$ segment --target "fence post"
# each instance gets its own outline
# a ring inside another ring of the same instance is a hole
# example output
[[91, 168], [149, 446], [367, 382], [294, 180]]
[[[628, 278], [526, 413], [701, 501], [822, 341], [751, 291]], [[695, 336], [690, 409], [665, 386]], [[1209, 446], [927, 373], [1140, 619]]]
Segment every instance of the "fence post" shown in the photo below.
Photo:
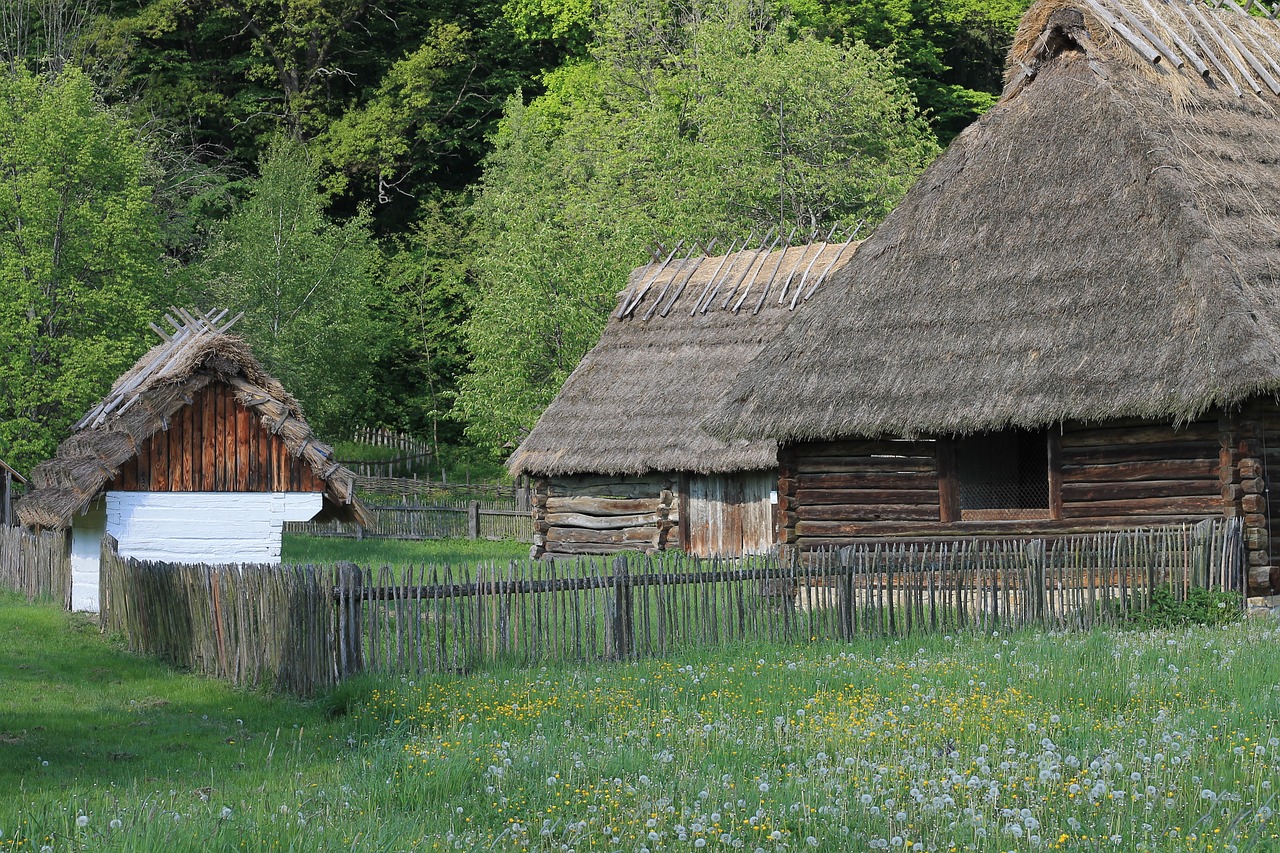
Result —
[[613, 562], [614, 575], [613, 579], [615, 607], [614, 612], [614, 652], [616, 658], [621, 659], [631, 656], [633, 633], [633, 622], [632, 589], [627, 560], [624, 556], [616, 556]]
[[1208, 588], [1211, 556], [1211, 538], [1213, 534], [1214, 519], [1207, 519], [1196, 524], [1193, 529], [1194, 536], [1193, 545], [1191, 587], [1196, 588]]
[[468, 539], [475, 540], [479, 538], [480, 532], [480, 502], [477, 500], [471, 500], [468, 505]]

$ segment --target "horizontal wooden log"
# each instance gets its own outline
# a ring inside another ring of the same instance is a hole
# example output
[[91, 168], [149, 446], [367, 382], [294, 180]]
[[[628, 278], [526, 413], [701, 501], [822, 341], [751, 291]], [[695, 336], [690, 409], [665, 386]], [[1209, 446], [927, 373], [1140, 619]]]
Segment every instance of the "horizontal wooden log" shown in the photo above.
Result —
[[903, 473], [933, 473], [937, 470], [935, 460], [914, 458], [894, 459], [871, 457], [806, 457], [797, 461], [795, 468], [798, 475], [818, 473], [860, 473], [864, 472]]
[[935, 454], [936, 442], [929, 440], [877, 440], [873, 441], [859, 440], [808, 443], [794, 447], [791, 461], [808, 458], [827, 457], [919, 457], [932, 459]]
[[795, 487], [787, 491], [797, 494], [802, 490], [839, 490], [844, 489], [867, 490], [923, 490], [938, 491], [938, 479], [935, 471], [910, 473], [886, 473], [880, 472], [804, 474], [794, 479]]
[[975, 536], [1028, 536], [1075, 533], [1132, 528], [1136, 526], [1195, 523], [1217, 515], [1210, 512], [1183, 515], [1143, 516], [1140, 520], [1130, 516], [1097, 517], [1084, 519], [956, 522], [948, 523], [894, 522], [875, 522], [853, 523], [811, 521], [798, 523], [795, 527], [796, 542], [802, 545], [813, 540], [826, 539], [831, 543], [849, 543], [860, 539], [900, 537], [907, 538], [945, 538]]
[[650, 513], [609, 516], [596, 516], [570, 512], [548, 512], [545, 519], [551, 526], [570, 527], [577, 527], [596, 530], [606, 530], [636, 527], [656, 524], [662, 518], [658, 512]]
[[1106, 464], [1119, 462], [1154, 461], [1173, 459], [1216, 459], [1222, 450], [1216, 442], [1197, 441], [1193, 442], [1163, 442], [1139, 445], [1114, 445], [1098, 446], [1088, 445], [1062, 449], [1063, 464]]
[[582, 543], [557, 542], [548, 543], [541, 557], [544, 559], [560, 557], [572, 557], [588, 555], [611, 555], [626, 551], [643, 551], [646, 547], [628, 544]]
[[1266, 481], [1261, 477], [1254, 477], [1241, 480], [1240, 485], [1243, 493], [1247, 495], [1260, 495], [1266, 493]]
[[1216, 514], [1221, 512], [1222, 504], [1220, 496], [1214, 495], [1206, 497], [1194, 496], [1117, 500], [1090, 501], [1082, 503], [1063, 502], [1063, 514], [1065, 518], [1110, 517], [1115, 516], [1184, 515], [1199, 513]]
[[547, 512], [556, 513], [572, 512], [602, 516], [639, 514], [657, 512], [662, 505], [659, 497], [628, 499], [605, 498], [592, 495], [573, 497], [552, 497], [547, 500], [546, 505]]
[[1078, 482], [1096, 483], [1120, 481], [1197, 479], [1218, 477], [1218, 463], [1216, 459], [1199, 460], [1170, 460], [1091, 465], [1063, 465], [1063, 484]]
[[600, 478], [587, 478], [586, 482], [575, 480], [554, 480], [549, 483], [547, 492], [549, 497], [570, 497], [589, 496], [619, 499], [658, 498], [663, 489], [670, 486], [667, 477], [655, 477], [651, 479], [632, 481], [621, 481], [615, 478], [611, 481], [600, 481]]
[[1149, 498], [1179, 496], [1221, 496], [1221, 486], [1217, 479], [1206, 478], [1189, 480], [1147, 480], [1095, 483], [1064, 483], [1062, 489], [1063, 501], [1080, 502], [1092, 500], [1111, 500], [1133, 498]]
[[1249, 549], [1258, 551], [1267, 550], [1269, 546], [1269, 535], [1268, 531], [1261, 529], [1248, 529], [1245, 536], [1246, 544]]
[[1190, 441], [1217, 442], [1219, 431], [1216, 421], [1195, 423], [1175, 431], [1171, 425], [1155, 425], [1140, 427], [1107, 427], [1092, 429], [1067, 430], [1060, 436], [1063, 449], [1087, 446], [1105, 446], [1150, 444], [1177, 441]]
[[1246, 494], [1241, 501], [1241, 506], [1245, 513], [1252, 514], [1256, 514], [1265, 513], [1267, 508], [1266, 496], [1259, 494]]
[[849, 505], [829, 504], [809, 504], [799, 506], [796, 511], [798, 521], [817, 520], [854, 521], [905, 520], [938, 520], [940, 516], [939, 504], [935, 501], [932, 505], [856, 504]]
[[1251, 566], [1260, 567], [1265, 567], [1270, 565], [1270, 559], [1269, 554], [1265, 551], [1251, 551], [1249, 554], [1249, 562]]
[[1255, 513], [1245, 513], [1243, 517], [1246, 527], [1253, 528], [1263, 528], [1267, 526], [1268, 522], [1268, 518], [1265, 514]]
[[552, 527], [547, 531], [546, 538], [549, 547], [553, 543], [606, 544], [626, 544], [639, 545], [648, 543], [656, 544], [659, 533], [657, 527], [633, 528], [625, 530], [596, 530], [573, 527]]
[[1237, 463], [1237, 476], [1241, 479], [1250, 479], [1264, 476], [1265, 467], [1261, 460], [1247, 457], [1240, 459]]
[[894, 504], [939, 507], [939, 493], [936, 488], [930, 489], [813, 489], [807, 488], [799, 490], [795, 493], [795, 502], [797, 506], [805, 506], [831, 504], [852, 505], [871, 505]]

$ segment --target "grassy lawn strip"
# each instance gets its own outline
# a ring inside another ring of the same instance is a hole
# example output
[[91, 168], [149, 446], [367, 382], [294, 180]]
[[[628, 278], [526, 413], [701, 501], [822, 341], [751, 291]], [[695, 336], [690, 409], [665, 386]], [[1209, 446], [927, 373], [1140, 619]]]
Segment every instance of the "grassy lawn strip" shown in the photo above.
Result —
[[528, 560], [530, 548], [528, 544], [509, 541], [472, 540], [460, 539], [411, 541], [387, 539], [355, 539], [298, 535], [290, 534], [283, 538], [282, 559], [285, 563], [304, 564], [328, 564], [340, 561], [349, 561], [365, 567], [421, 565], [431, 564], [456, 566], [493, 561]]
[[705, 649], [666, 660], [497, 669], [460, 676], [359, 681], [312, 705], [235, 691], [125, 654], [81, 619], [0, 597], [0, 850], [408, 850], [783, 850], [1036, 851], [1256, 851], [1280, 849], [1275, 815], [1280, 777], [1280, 630], [1266, 622], [1173, 631], [916, 637], [899, 641]]

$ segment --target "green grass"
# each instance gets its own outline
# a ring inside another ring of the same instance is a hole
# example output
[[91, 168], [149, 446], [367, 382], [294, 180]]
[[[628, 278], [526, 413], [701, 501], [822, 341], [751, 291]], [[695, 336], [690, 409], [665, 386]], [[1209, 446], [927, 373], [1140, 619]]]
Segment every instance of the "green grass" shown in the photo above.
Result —
[[187, 850], [728, 850], [1209, 851], [1280, 850], [1275, 821], [1280, 774], [1280, 629], [1260, 622], [1172, 631], [964, 636], [795, 647], [762, 644], [695, 651], [667, 660], [495, 669], [467, 676], [413, 677], [355, 682], [314, 705], [244, 693], [127, 655], [81, 620], [8, 596], [0, 605], [0, 849]]
[[385, 539], [355, 539], [320, 537], [289, 534], [283, 538], [282, 559], [285, 563], [316, 564], [350, 561], [365, 567], [421, 565], [428, 564], [456, 566], [484, 561], [528, 560], [530, 548], [528, 544], [508, 541], [469, 540], [461, 539], [412, 541]]

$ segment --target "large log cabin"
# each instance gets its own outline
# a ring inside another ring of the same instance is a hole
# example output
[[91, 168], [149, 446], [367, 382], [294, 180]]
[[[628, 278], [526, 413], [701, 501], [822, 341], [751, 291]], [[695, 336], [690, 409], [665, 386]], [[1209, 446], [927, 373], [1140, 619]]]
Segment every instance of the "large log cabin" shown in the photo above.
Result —
[[1277, 516], [1269, 501], [1271, 471], [1280, 472], [1280, 184], [1280, 82], [1258, 70], [1280, 62], [1280, 23], [1223, 8], [1132, 0], [1039, 0], [1026, 12], [1010, 54], [1005, 92], [997, 106], [954, 140], [844, 269], [744, 371], [705, 426], [721, 438], [780, 442], [780, 540], [803, 549], [883, 537], [1042, 535], [1228, 516], [1244, 518], [1253, 593], [1277, 589]]
[[855, 254], [857, 243], [841, 242], [736, 251], [709, 257], [689, 252], [682, 260], [673, 256], [634, 271], [598, 344], [587, 354], [508, 463], [512, 474], [529, 474], [534, 480], [535, 557], [676, 549], [703, 556], [768, 553], [776, 543], [777, 444], [771, 440], [721, 441], [698, 429], [698, 420], [709, 411], [727, 384], [794, 313], [801, 313], [813, 293]]
[[110, 394], [78, 423], [72, 435], [61, 443], [55, 456], [32, 470], [32, 490], [15, 506], [19, 521], [28, 527], [66, 530], [70, 538], [73, 609], [97, 610], [100, 541], [104, 533], [113, 535], [123, 556], [173, 563], [278, 563], [284, 522], [331, 516], [367, 522], [367, 512], [355, 497], [353, 474], [332, 460], [330, 448], [316, 440], [295, 399], [258, 364], [242, 340], [229, 334], [224, 311], [213, 315], [175, 310], [168, 317], [174, 330], [116, 382]]

